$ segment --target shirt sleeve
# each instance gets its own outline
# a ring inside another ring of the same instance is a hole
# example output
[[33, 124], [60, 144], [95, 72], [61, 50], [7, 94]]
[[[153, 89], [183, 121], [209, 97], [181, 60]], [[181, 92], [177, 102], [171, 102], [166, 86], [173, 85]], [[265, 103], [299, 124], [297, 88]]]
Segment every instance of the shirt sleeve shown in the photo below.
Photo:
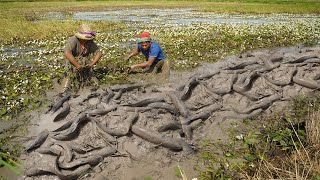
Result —
[[138, 52], [141, 52], [142, 47], [140, 46], [142, 45], [138, 44], [137, 47]]
[[76, 44], [74, 40], [72, 38], [68, 39], [68, 41], [66, 43], [65, 48], [64, 46], [64, 51], [72, 52], [75, 48]]

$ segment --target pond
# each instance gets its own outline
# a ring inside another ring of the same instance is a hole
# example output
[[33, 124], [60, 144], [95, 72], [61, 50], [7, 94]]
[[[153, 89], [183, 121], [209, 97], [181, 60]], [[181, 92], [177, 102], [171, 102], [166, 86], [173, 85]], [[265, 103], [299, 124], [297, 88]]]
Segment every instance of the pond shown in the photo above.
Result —
[[276, 22], [298, 20], [302, 20], [318, 18], [320, 17], [317, 15], [292, 15], [288, 14], [276, 15], [259, 15], [239, 14], [235, 13], [231, 14], [227, 13], [220, 13], [198, 12], [190, 8], [179, 8], [175, 9], [134, 9], [120, 10], [100, 12], [78, 12], [74, 14], [72, 18], [76, 20], [80, 20], [97, 21], [103, 20], [119, 22], [129, 23], [134, 23], [138, 22], [143, 23], [147, 23], [151, 25], [164, 25], [168, 24], [173, 25], [188, 25], [198, 23], [212, 24], [229, 23], [238, 23], [259, 24]]
[[[195, 10], [191, 8], [177, 8], [173, 9], [134, 9], [112, 10], [100, 12], [78, 12], [71, 15], [71, 19], [76, 20], [99, 21], [104, 21], [122, 22], [128, 24], [142, 23], [146, 23], [152, 26], [157, 25], [179, 25], [202, 24], [210, 24], [233, 23], [260, 24], [270, 23], [277, 22], [300, 21], [313, 20], [319, 19], [319, 15], [315, 14], [303, 14], [305, 15], [297, 14], [255, 14], [223, 13], [200, 12]], [[48, 12], [43, 18], [45, 19], [62, 20], [67, 18], [67, 16], [61, 13], [57, 12]]]

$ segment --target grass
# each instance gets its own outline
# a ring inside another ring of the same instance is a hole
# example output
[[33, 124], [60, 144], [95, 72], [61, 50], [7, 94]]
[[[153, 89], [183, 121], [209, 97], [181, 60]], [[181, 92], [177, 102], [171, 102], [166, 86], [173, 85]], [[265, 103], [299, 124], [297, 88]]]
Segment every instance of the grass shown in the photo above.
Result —
[[320, 2], [316, 0], [312, 1], [295, 0], [289, 1], [282, 0], [266, 1], [262, 0], [252, 1], [247, 0], [247, 1], [196, 1], [163, 1], [156, 1], [158, 2], [150, 1], [70, 1], [66, 2], [60, 1], [53, 1], [55, 2], [47, 1], [21, 2], [17, 1], [9, 2], [1, 2], [0, 11], [0, 17], [12, 18], [19, 17], [37, 16], [47, 12], [57, 11], [69, 14], [72, 12], [83, 11], [100, 11], [109, 10], [112, 8], [129, 8], [170, 8], [185, 7], [194, 8], [197, 10], [211, 12], [230, 12], [253, 13], [263, 14], [264, 13], [320, 13], [319, 6], [320, 8]]
[[198, 160], [199, 164], [200, 179], [206, 180], [209, 179], [239, 179], [243, 178], [248, 179], [320, 179], [320, 164], [318, 151], [320, 146], [318, 136], [320, 128], [318, 115], [320, 111], [320, 96], [314, 94], [309, 96], [300, 96], [293, 100], [292, 106], [285, 111], [265, 117], [251, 119], [237, 125], [229, 129], [230, 134], [230, 138], [228, 142], [222, 142], [218, 141], [214, 142], [209, 140], [203, 143]]
[[12, 160], [3, 160], [2, 157], [8, 157], [8, 155], [3, 153], [0, 153], [0, 165], [2, 165], [6, 167], [16, 174], [19, 175], [21, 175], [21, 173], [19, 169], [16, 167], [23, 168], [18, 163]]
[[221, 12], [219, 13], [229, 12], [236, 13], [234, 12], [241, 13], [249, 13], [260, 14], [281, 13], [292, 13], [296, 14], [309, 13], [314, 13], [318, 14], [320, 13], [319, 8], [319, 3], [300, 3], [302, 2], [294, 3], [285, 3], [287, 4], [281, 3], [283, 4], [275, 3], [267, 3], [267, 6], [265, 3], [255, 2], [251, 3], [245, 2], [238, 3], [240, 2], [220, 2], [222, 3], [218, 3], [212, 4], [208, 3], [207, 6], [202, 6], [202, 5], [198, 8], [202, 11], [209, 12]]
[[[40, 23], [36, 23], [31, 21], [27, 21], [23, 19], [17, 19], [13, 22], [12, 19], [3, 19], [3, 25], [0, 29], [4, 32], [0, 35], [0, 42], [7, 44], [16, 44], [14, 45], [20, 44], [22, 45], [29, 41], [33, 41], [50, 40], [55, 39], [55, 40], [64, 42], [65, 38], [72, 36], [81, 23], [84, 23], [80, 21], [76, 22], [71, 20], [60, 21], [54, 20], [48, 21], [44, 21]], [[120, 23], [115, 23], [104, 21], [102, 21], [98, 23], [88, 23], [94, 29], [102, 31], [112, 31], [116, 29], [118, 30], [126, 26]]]
[[320, 1], [305, 1], [299, 0], [285, 1], [281, 0], [267, 1], [260, 0], [254, 1], [247, 1], [157, 1], [157, 4], [153, 1], [71, 1], [66, 2], [58, 1], [36, 1], [32, 2], [12, 1], [14, 2], [0, 1], [0, 16], [3, 20], [0, 29], [1, 33], [0, 38], [0, 43], [5, 43], [15, 41], [16, 39], [23, 39], [27, 40], [33, 39], [52, 38], [52, 36], [63, 32], [64, 36], [70, 34], [75, 28], [74, 23], [67, 21], [63, 22], [59, 21], [59, 22], [52, 21], [37, 23], [48, 12], [60, 12], [68, 17], [70, 15], [75, 12], [87, 11], [104, 11], [114, 9], [127, 8], [129, 7], [134, 9], [145, 8], [164, 8], [191, 7], [199, 11], [222, 13], [250, 13], [261, 14], [282, 13], [305, 14], [320, 14]]

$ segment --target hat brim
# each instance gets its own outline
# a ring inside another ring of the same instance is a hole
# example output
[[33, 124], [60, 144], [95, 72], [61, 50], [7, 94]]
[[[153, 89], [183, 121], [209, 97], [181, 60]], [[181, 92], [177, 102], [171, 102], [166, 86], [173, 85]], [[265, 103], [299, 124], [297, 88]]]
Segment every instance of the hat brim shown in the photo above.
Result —
[[75, 36], [80, 39], [87, 40], [93, 40], [95, 37], [91, 35], [83, 34], [81, 34], [77, 32], [76, 34], [75, 32]]
[[151, 41], [153, 39], [149, 38], [139, 38], [138, 41], [138, 43], [147, 42]]

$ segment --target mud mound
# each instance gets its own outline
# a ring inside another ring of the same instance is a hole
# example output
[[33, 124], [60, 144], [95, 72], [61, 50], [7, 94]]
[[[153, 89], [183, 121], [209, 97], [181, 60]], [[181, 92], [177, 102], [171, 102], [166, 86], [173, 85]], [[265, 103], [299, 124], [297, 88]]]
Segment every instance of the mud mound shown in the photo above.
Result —
[[[320, 89], [320, 47], [290, 47], [270, 50], [262, 50], [231, 57], [224, 61], [214, 64], [205, 64], [192, 74], [185, 78], [187, 76], [172, 75], [169, 83], [162, 86], [152, 85], [141, 83], [113, 86], [92, 91], [88, 90], [81, 92], [81, 96], [75, 97], [65, 95], [56, 99], [50, 111], [41, 113], [35, 120], [38, 125], [29, 135], [38, 135], [26, 148], [25, 161], [25, 175], [36, 178], [54, 179], [58, 177], [62, 179], [75, 179], [81, 176], [85, 179], [104, 178], [116, 179], [141, 178], [147, 171], [154, 179], [167, 179], [166, 175], [160, 172], [159, 168], [165, 169], [173, 162], [180, 161], [186, 157], [190, 157], [197, 151], [197, 142], [204, 138], [213, 138], [217, 134], [211, 131], [212, 127], [226, 119], [241, 119], [281, 110], [291, 98], [301, 93], [307, 93]], [[140, 170], [135, 171], [129, 170], [133, 166], [140, 166]]]

